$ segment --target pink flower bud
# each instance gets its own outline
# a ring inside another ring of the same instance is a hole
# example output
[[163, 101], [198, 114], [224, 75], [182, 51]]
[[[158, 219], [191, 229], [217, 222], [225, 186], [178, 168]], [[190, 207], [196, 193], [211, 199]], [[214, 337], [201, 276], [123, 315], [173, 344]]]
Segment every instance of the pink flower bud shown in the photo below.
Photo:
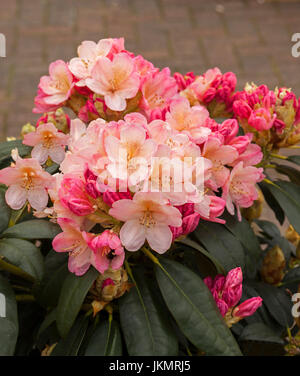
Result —
[[203, 95], [202, 101], [205, 103], [209, 103], [215, 98], [217, 90], [213, 87], [210, 87], [210, 88], [206, 90], [206, 91]]
[[283, 121], [277, 118], [276, 118], [273, 125], [274, 125], [274, 129], [275, 128], [277, 133], [282, 133], [282, 132], [284, 129], [286, 125], [285, 124]]
[[111, 285], [115, 285], [114, 281], [110, 278], [108, 278], [104, 280], [102, 284], [102, 289], [106, 287], [107, 286]]
[[250, 316], [255, 313], [255, 312], [262, 304], [262, 298], [260, 297], [254, 297], [245, 301], [235, 308], [233, 312], [233, 316], [237, 317], [241, 317], [241, 318], [245, 317]]
[[231, 142], [236, 136], [238, 132], [239, 128], [239, 127], [238, 123], [236, 119], [228, 119], [224, 121], [223, 122], [219, 127], [219, 131], [224, 137], [224, 144], [227, 144]]
[[131, 196], [129, 191], [127, 192], [113, 192], [107, 191], [103, 193], [103, 201], [110, 206], [116, 201], [118, 201], [122, 199], [131, 199]]
[[263, 107], [260, 108], [252, 112], [248, 120], [249, 125], [259, 131], [267, 130], [271, 128], [276, 118], [276, 114], [272, 116], [269, 110]]
[[242, 284], [243, 278], [242, 271], [240, 267], [238, 267], [229, 271], [226, 277], [226, 280], [224, 285], [224, 289], [233, 288], [234, 288]]
[[238, 152], [240, 154], [242, 154], [246, 149], [250, 143], [251, 141], [252, 135], [252, 133], [250, 138], [248, 133], [247, 135], [243, 136], [239, 136], [234, 138], [229, 144], [235, 148]]
[[243, 119], [248, 119], [252, 111], [251, 107], [243, 100], [235, 100], [233, 104], [233, 109], [235, 116], [237, 116]]

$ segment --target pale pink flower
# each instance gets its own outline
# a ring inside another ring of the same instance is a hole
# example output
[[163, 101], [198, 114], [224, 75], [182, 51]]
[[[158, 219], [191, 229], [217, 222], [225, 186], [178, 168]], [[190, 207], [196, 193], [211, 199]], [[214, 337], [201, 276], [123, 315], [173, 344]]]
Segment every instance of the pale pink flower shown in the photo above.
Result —
[[226, 207], [230, 214], [234, 215], [234, 204], [236, 205], [239, 219], [240, 221], [241, 219], [240, 207], [250, 207], [257, 198], [258, 194], [255, 184], [263, 180], [264, 178], [263, 172], [263, 168], [258, 168], [251, 166], [244, 167], [242, 160], [233, 168], [223, 188], [223, 192], [222, 196], [226, 201]]
[[[217, 68], [213, 68], [206, 71], [202, 76], [198, 76], [195, 80], [190, 86], [190, 87], [195, 93], [200, 101], [203, 101], [205, 95], [213, 84], [217, 81], [221, 80], [222, 75], [221, 71]], [[213, 97], [215, 94], [215, 88], [214, 90]]]
[[146, 239], [152, 249], [161, 254], [165, 252], [170, 248], [172, 241], [172, 233], [169, 226], [178, 227], [182, 224], [181, 214], [179, 210], [169, 205], [167, 200], [163, 198], [160, 193], [145, 193], [139, 192], [134, 195], [132, 200], [125, 199], [114, 202], [109, 214], [121, 221], [125, 222], [122, 227], [120, 233], [120, 239], [125, 248], [130, 251], [136, 251], [142, 247]]
[[73, 78], [72, 74], [69, 70], [68, 66], [63, 60], [58, 60], [50, 64], [49, 68], [49, 72], [50, 76], [42, 76], [40, 80], [39, 87], [38, 95], [35, 99], [36, 108], [32, 111], [37, 112], [41, 112], [53, 110], [61, 106], [71, 95], [72, 90], [74, 86]]
[[[146, 139], [146, 131], [144, 127], [138, 123], [134, 123], [134, 116], [132, 113], [130, 118], [125, 118], [130, 122], [125, 122], [119, 126], [120, 133], [119, 138], [112, 135], [107, 136], [105, 140], [105, 149], [110, 162], [107, 167], [108, 170], [115, 179], [128, 180], [128, 186], [135, 185], [145, 179], [149, 173], [150, 160], [157, 148], [155, 141], [151, 139]], [[137, 116], [138, 121], [141, 119]]]
[[5, 196], [7, 204], [14, 210], [18, 210], [22, 208], [28, 199], [29, 204], [37, 211], [42, 211], [47, 206], [48, 198], [47, 188], [51, 187], [52, 181], [52, 176], [48, 173], [44, 171], [36, 159], [31, 158], [27, 159], [23, 159], [19, 157], [13, 167], [8, 167], [0, 170], [0, 182], [8, 186]]
[[223, 213], [225, 208], [226, 202], [221, 198], [217, 196], [215, 196], [205, 195], [202, 201], [194, 205], [195, 212], [199, 213], [200, 217], [208, 221], [224, 224], [226, 221], [219, 218]]
[[212, 168], [210, 169], [211, 175], [209, 182], [210, 187], [214, 190], [216, 190], [224, 185], [230, 173], [229, 169], [225, 165], [232, 163], [238, 156], [237, 150], [233, 147], [229, 145], [223, 145], [222, 141], [218, 138], [214, 137], [209, 137], [207, 141], [205, 142], [202, 153], [202, 156], [208, 159], [212, 162]]
[[83, 41], [78, 48], [78, 57], [71, 59], [69, 63], [69, 68], [75, 77], [80, 80], [75, 84], [78, 86], [85, 86], [85, 79], [91, 76], [91, 71], [95, 64], [96, 60], [100, 57], [106, 57], [110, 51], [112, 47], [113, 43], [112, 39], [102, 39], [97, 43], [90, 41]]
[[147, 115], [148, 119], [152, 118], [151, 117], [151, 112], [154, 111], [160, 110], [160, 114], [168, 105], [172, 97], [177, 94], [178, 87], [177, 86], [176, 81], [171, 75], [169, 68], [165, 68], [160, 71], [157, 70], [145, 76], [142, 82], [141, 87], [143, 98], [140, 105]]
[[123, 264], [125, 258], [125, 254], [124, 249], [119, 238], [116, 234], [109, 230], [105, 230], [104, 232], [99, 235], [94, 237], [88, 242], [89, 246], [94, 252], [94, 261], [96, 269], [101, 273], [103, 273], [110, 268], [116, 270], [120, 268]]
[[25, 134], [23, 144], [33, 146], [33, 149], [31, 153], [32, 157], [38, 160], [40, 164], [44, 164], [47, 160], [49, 156], [54, 163], [60, 164], [63, 160], [65, 156], [65, 146], [68, 142], [68, 136], [65, 134], [57, 130], [53, 123], [47, 123], [43, 124], [40, 124], [36, 131]]
[[119, 53], [113, 57], [112, 61], [106, 57], [102, 57], [97, 60], [91, 72], [92, 78], [86, 78], [86, 84], [90, 89], [96, 93], [104, 96], [105, 103], [110, 110], [119, 111], [123, 111], [126, 107], [126, 100], [134, 97], [138, 91], [140, 83], [139, 73], [135, 72], [134, 61], [127, 53]]
[[188, 135], [192, 142], [199, 144], [203, 143], [211, 132], [209, 128], [204, 125], [209, 117], [209, 114], [205, 107], [201, 106], [196, 106], [190, 107], [190, 102], [185, 98], [180, 98], [172, 100], [170, 107], [170, 112], [166, 112], [166, 120], [174, 131]]
[[58, 252], [69, 252], [69, 259], [68, 266], [70, 271], [78, 276], [84, 275], [92, 264], [96, 267], [94, 261], [94, 253], [89, 247], [87, 243], [90, 239], [91, 235], [81, 230], [77, 223], [70, 219], [66, 218], [59, 218], [57, 221], [63, 231], [54, 238], [52, 244], [54, 250]]

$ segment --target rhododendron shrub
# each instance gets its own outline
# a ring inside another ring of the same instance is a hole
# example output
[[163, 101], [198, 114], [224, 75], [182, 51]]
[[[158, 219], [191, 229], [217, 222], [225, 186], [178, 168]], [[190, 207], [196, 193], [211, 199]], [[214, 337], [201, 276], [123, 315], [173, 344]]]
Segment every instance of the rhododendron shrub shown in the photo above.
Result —
[[[291, 302], [286, 287], [292, 292], [297, 275], [298, 258], [292, 256], [295, 247], [282, 237], [275, 224], [258, 220], [263, 195], [282, 224], [285, 216], [300, 233], [299, 174], [293, 167], [277, 164], [278, 158], [299, 164], [299, 157], [278, 154], [280, 148], [293, 147], [298, 142], [299, 102], [289, 88], [270, 90], [265, 86], [246, 85], [245, 90], [236, 92], [236, 77], [233, 72], [222, 73], [217, 67], [200, 74], [171, 72], [169, 68], [159, 69], [141, 56], [126, 50], [123, 39], [109, 38], [97, 42], [85, 41], [80, 44], [77, 56], [66, 62], [58, 60], [49, 65], [49, 75], [41, 76], [33, 111], [42, 114], [35, 126], [27, 123], [21, 130], [22, 139], [0, 144], [0, 191], [2, 210], [0, 218], [0, 292], [4, 292], [13, 308], [3, 322], [6, 337], [0, 335], [0, 354], [30, 354], [37, 351], [43, 355], [234, 355], [249, 354], [247, 344], [253, 340], [283, 344], [287, 326], [292, 327]], [[20, 333], [16, 312], [16, 301], [33, 305], [29, 321], [20, 320]], [[273, 182], [268, 176], [271, 168], [290, 178]], [[276, 248], [276, 258], [282, 263], [270, 262]], [[66, 114], [62, 108], [71, 109], [75, 115]], [[29, 344], [23, 344], [25, 336], [30, 337]], [[265, 274], [281, 277], [265, 279]]]

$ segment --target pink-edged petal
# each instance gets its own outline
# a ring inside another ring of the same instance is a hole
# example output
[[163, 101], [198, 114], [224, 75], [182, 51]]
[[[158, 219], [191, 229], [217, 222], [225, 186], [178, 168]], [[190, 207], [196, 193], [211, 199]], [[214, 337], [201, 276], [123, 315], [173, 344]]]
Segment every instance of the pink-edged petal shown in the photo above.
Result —
[[53, 162], [59, 164], [64, 160], [65, 156], [65, 148], [59, 145], [57, 145], [49, 149], [49, 155]]
[[28, 200], [30, 204], [35, 210], [40, 211], [41, 211], [47, 206], [48, 202], [48, 195], [47, 191], [43, 188], [36, 188], [34, 189], [30, 189], [28, 192]]
[[132, 200], [128, 199], [121, 199], [123, 200], [115, 201], [113, 204], [111, 209], [109, 210], [109, 214], [114, 217], [122, 221], [127, 221], [131, 219], [137, 219], [140, 217], [141, 213], [141, 209], [140, 205]]
[[21, 178], [21, 174], [19, 169], [18, 168], [8, 167], [1, 170], [0, 171], [0, 183], [4, 184], [8, 186], [14, 184], [16, 184]]
[[93, 253], [91, 256], [91, 262], [94, 267], [102, 274], [109, 268], [110, 262], [108, 258], [104, 255], [103, 255], [99, 252], [93, 252]]
[[111, 262], [111, 268], [114, 270], [118, 270], [123, 265], [125, 257], [125, 252], [123, 252], [120, 254], [115, 256]]
[[18, 185], [11, 185], [7, 190], [5, 196], [6, 201], [7, 203], [12, 209], [17, 210], [21, 209], [24, 205], [27, 199], [27, 191]]
[[147, 228], [146, 231], [146, 238], [151, 248], [157, 252], [161, 254], [165, 253], [171, 246], [172, 240], [172, 233], [169, 227], [169, 226], [163, 224], [159, 224], [152, 227]]
[[68, 267], [71, 272], [78, 276], [80, 276], [86, 273], [89, 268], [91, 264], [90, 256], [92, 251], [87, 248], [86, 249], [86, 250], [81, 252], [81, 253], [74, 256], [74, 255], [70, 254], [69, 258]]
[[134, 125], [135, 124], [131, 124], [129, 125], [125, 125], [125, 126], [121, 128], [120, 134], [120, 138], [123, 143], [128, 144], [135, 144], [139, 145], [144, 143], [146, 138], [146, 132], [143, 127]]
[[120, 140], [114, 136], [107, 136], [105, 140], [105, 149], [108, 156], [111, 161], [120, 161], [124, 157], [126, 158], [127, 156], [122, 154], [126, 154], [124, 148], [123, 150], [120, 146]]
[[36, 144], [32, 150], [31, 155], [33, 158], [37, 159], [40, 164], [44, 164], [47, 161], [49, 153], [49, 150], [46, 148], [41, 144]]
[[68, 252], [74, 249], [76, 245], [76, 239], [74, 239], [74, 237], [72, 233], [62, 232], [60, 234], [56, 235], [52, 242], [53, 249], [57, 252]]
[[121, 111], [125, 110], [127, 103], [125, 99], [118, 94], [118, 92], [114, 92], [116, 93], [109, 93], [104, 96], [105, 102], [105, 103], [111, 110], [116, 111]]
[[140, 249], [143, 245], [145, 241], [145, 227], [141, 225], [140, 225], [138, 220], [128, 220], [122, 227], [120, 233], [120, 237], [121, 241], [125, 248], [129, 251], [136, 251]]
[[96, 93], [101, 95], [105, 95], [107, 92], [107, 86], [105, 86], [101, 83], [93, 78], [87, 78], [86, 80], [86, 84], [89, 89]]

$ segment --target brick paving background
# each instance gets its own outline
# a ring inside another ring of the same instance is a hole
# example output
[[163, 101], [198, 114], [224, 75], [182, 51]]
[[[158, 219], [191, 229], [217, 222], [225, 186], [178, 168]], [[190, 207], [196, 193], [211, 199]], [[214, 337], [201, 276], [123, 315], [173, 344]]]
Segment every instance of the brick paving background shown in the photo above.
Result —
[[68, 60], [75, 55], [77, 45], [83, 40], [89, 39], [97, 41], [102, 38], [125, 36], [127, 49], [142, 54], [159, 67], [169, 66], [174, 71], [186, 72], [192, 70], [201, 73], [210, 67], [218, 66], [223, 71], [234, 71], [237, 75], [239, 88], [243, 87], [246, 81], [254, 81], [272, 86], [281, 85], [294, 88], [296, 95], [300, 95], [300, 58], [291, 57], [291, 37], [293, 33], [300, 32], [300, 1], [280, 0], [218, 0], [63, 0], [0, 0], [0, 32], [5, 34], [7, 43], [7, 58], [0, 58], [0, 138], [17, 135], [22, 124], [37, 119], [37, 115], [32, 114], [33, 100], [40, 75], [47, 74], [49, 62], [58, 59]]

